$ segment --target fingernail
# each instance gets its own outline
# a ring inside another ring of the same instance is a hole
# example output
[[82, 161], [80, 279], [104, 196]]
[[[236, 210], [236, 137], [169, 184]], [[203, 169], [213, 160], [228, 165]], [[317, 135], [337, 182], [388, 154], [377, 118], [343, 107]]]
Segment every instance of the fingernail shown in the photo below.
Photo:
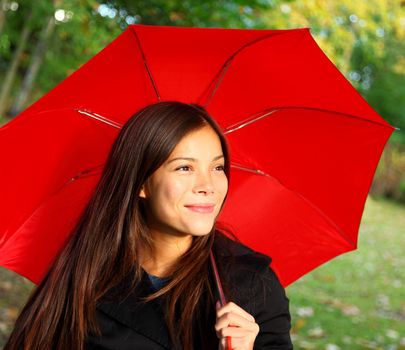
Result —
[[216, 305], [216, 309], [219, 309], [220, 307], [220, 302], [221, 301], [217, 300]]

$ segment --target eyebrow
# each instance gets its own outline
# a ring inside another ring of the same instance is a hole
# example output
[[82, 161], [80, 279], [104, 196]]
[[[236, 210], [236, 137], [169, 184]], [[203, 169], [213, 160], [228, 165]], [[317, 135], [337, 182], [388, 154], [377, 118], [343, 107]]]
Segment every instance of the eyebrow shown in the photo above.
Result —
[[[198, 160], [194, 158], [188, 157], [177, 157], [172, 159], [166, 164], [168, 164], [174, 161], [179, 160], [186, 160], [196, 162], [198, 162]], [[215, 157], [214, 157], [212, 161], [215, 161], [221, 158], [224, 158], [224, 155], [220, 155]]]

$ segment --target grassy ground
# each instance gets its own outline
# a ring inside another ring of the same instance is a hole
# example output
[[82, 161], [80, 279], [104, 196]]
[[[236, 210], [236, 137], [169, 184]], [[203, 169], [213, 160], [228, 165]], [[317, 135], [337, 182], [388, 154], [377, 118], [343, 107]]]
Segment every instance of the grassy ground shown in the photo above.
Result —
[[[385, 200], [375, 200], [369, 197], [367, 201], [360, 229], [358, 250], [345, 254], [325, 264], [288, 287], [286, 291], [290, 301], [290, 309], [292, 316], [292, 336], [295, 349], [350, 350], [378, 349], [395, 350], [405, 350], [405, 208]], [[4, 344], [20, 309], [24, 304], [32, 287], [30, 282], [5, 269], [0, 268], [0, 348]]]
[[405, 349], [405, 208], [385, 200], [375, 200], [369, 197], [367, 201], [360, 229], [358, 249], [335, 258], [289, 286], [286, 291], [290, 301], [290, 309], [293, 321], [292, 338], [297, 349], [353, 350], [360, 349], [382, 349], [393, 350]]
[[28, 280], [4, 268], [0, 267], [0, 349], [2, 349], [12, 329], [13, 324], [22, 308], [27, 300], [30, 292], [33, 288], [34, 285]]

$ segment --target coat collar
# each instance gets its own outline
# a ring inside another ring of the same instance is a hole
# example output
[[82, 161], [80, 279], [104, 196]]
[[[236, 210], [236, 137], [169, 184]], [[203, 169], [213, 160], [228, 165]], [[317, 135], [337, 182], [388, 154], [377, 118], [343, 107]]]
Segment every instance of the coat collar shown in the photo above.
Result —
[[[147, 303], [141, 303], [139, 298], [148, 296], [154, 292], [152, 284], [146, 272], [143, 269], [141, 284], [140, 282], [134, 292], [130, 294], [127, 298], [116, 302], [111, 302], [102, 300], [98, 303], [97, 308], [107, 314], [121, 323], [161, 345], [165, 348], [172, 349], [171, 344], [164, 319], [164, 316], [160, 297]], [[115, 292], [117, 288], [121, 288], [125, 287], [126, 283], [125, 281], [111, 290]]]
[[[123, 324], [133, 329], [137, 332], [149, 338], [167, 349], [172, 349], [172, 347], [164, 317], [161, 298], [155, 299], [147, 303], [141, 303], [139, 298], [147, 296], [154, 292], [153, 286], [145, 270], [142, 269], [142, 279], [136, 290], [123, 300], [112, 302], [101, 299], [97, 304], [97, 308]], [[243, 260], [245, 264], [252, 264], [255, 269], [259, 265], [269, 265], [271, 258], [266, 255], [256, 252], [243, 244], [232, 240], [224, 235], [220, 234], [215, 237], [213, 245], [213, 251], [218, 264], [225, 262], [230, 257], [239, 257], [244, 256]], [[120, 284], [110, 290], [113, 292], [127, 286], [125, 280]]]
[[253, 250], [241, 242], [234, 241], [221, 233], [220, 234], [216, 234], [213, 245], [213, 251], [216, 257], [227, 257], [234, 256], [232, 257], [248, 256], [254, 259], [256, 265], [269, 265], [272, 260], [269, 256]]

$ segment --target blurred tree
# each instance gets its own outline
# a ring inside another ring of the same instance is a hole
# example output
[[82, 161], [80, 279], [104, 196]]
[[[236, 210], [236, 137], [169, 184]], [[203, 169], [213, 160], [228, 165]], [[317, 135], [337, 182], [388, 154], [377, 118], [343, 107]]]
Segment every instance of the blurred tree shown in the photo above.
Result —
[[173, 1], [163, 0], [135, 1], [125, 0], [107, 0], [104, 5], [108, 8], [118, 10], [117, 22], [125, 26], [128, 21], [138, 23], [160, 25], [195, 26], [204, 27], [229, 27], [252, 28], [265, 28], [265, 24], [262, 17], [265, 11], [270, 11], [277, 8], [277, 5], [282, 1], [278, 0], [209, 0], [202, 1], [196, 0]]
[[10, 66], [4, 79], [0, 92], [0, 115], [3, 115], [6, 108], [9, 97], [10, 91], [17, 73], [17, 70], [21, 61], [32, 27], [33, 17], [33, 13], [32, 8], [29, 8], [25, 22], [18, 38], [18, 43], [13, 54]]
[[4, 74], [0, 91], [0, 116], [5, 114], [13, 97], [12, 93], [15, 89], [21, 79], [22, 74], [27, 64], [29, 53], [33, 46], [32, 42], [35, 41], [35, 37], [42, 26], [44, 16], [49, 16], [52, 12], [49, 0], [39, 0], [34, 3], [27, 0], [20, 0], [20, 2], [12, 1], [6, 1], [3, 5], [3, 11], [6, 11], [4, 26], [4, 31], [0, 39], [0, 55], [1, 53], [0, 67]]
[[0, 0], [0, 37], [1, 35], [5, 20], [6, 7], [8, 3], [7, 0]]
[[15, 115], [19, 113], [23, 108], [32, 89], [33, 84], [44, 58], [45, 53], [47, 48], [48, 42], [54, 30], [55, 26], [54, 9], [55, 5], [61, 1], [54, 0], [50, 8], [49, 12], [48, 17], [45, 21], [38, 40], [33, 50], [30, 60], [30, 64], [25, 73], [21, 88], [20, 89], [12, 107], [11, 106], [10, 115]]
[[[121, 33], [130, 24], [137, 23], [161, 25], [208, 26], [248, 28], [265, 28], [262, 17], [266, 10], [274, 10], [281, 0], [208, 0], [203, 2], [195, 0], [142, 0], [138, 1], [122, 0], [101, 1], [93, 0], [57, 0], [57, 2], [48, 0], [38, 0], [34, 2], [26, 0], [13, 1], [7, 0], [0, 0], [8, 4], [3, 12], [4, 34], [0, 38], [0, 77], [1, 81], [0, 118], [5, 115], [14, 116], [74, 71]], [[27, 15], [33, 13], [31, 21], [27, 21]]]
[[[404, 3], [393, 0], [371, 0], [367, 2], [339, 1], [327, 0], [320, 2], [315, 0], [299, 1], [263, 0], [208, 0], [203, 2], [195, 0], [141, 0], [136, 2], [129, 0], [58, 0], [57, 4], [49, 0], [25, 1], [0, 0], [1, 9], [0, 24], [4, 23], [3, 34], [0, 38], [0, 78], [2, 82], [0, 97], [0, 116], [7, 114], [16, 115], [31, 102], [37, 99], [63, 79], [105, 46], [131, 23], [211, 27], [265, 28], [283, 28], [310, 27], [312, 33], [320, 46], [372, 106], [392, 124], [405, 130], [405, 85], [401, 83], [405, 75]], [[30, 8], [33, 13], [31, 22], [27, 20]], [[392, 138], [403, 136], [403, 132], [394, 134]]]
[[310, 27], [313, 35], [319, 45], [340, 70], [377, 112], [393, 125], [400, 128], [401, 132], [394, 132], [390, 140], [405, 143], [405, 87], [403, 83], [405, 76], [405, 1], [389, 0], [376, 0], [362, 1], [342, 0], [338, 1], [330, 0], [320, 1], [309, 0], [281, 4], [279, 12], [270, 13], [267, 19], [268, 27], [281, 28]]

